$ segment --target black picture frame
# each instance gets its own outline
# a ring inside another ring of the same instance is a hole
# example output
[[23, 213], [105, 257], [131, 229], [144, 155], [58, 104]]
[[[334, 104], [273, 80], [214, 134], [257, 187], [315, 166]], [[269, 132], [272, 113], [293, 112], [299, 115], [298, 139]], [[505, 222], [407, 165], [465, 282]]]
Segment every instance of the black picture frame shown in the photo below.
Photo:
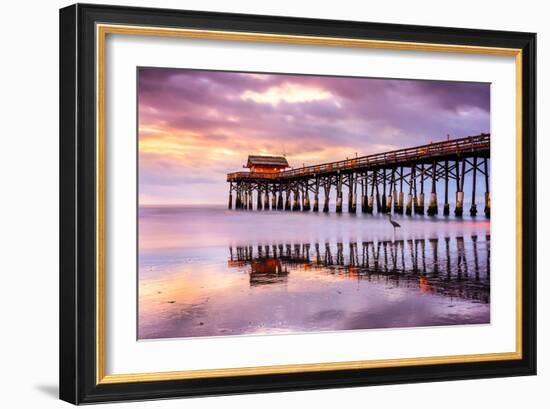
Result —
[[[536, 374], [536, 82], [536, 34], [531, 33], [464, 29], [251, 15], [78, 4], [60, 9], [60, 341], [60, 399], [76, 404], [115, 401], [298, 390], [497, 377]], [[94, 63], [96, 56], [95, 23], [104, 23], [293, 35], [492, 47], [522, 49], [522, 205], [522, 350], [521, 359], [510, 360], [295, 373], [103, 384], [97, 382], [96, 329], [96, 183], [96, 76]]]

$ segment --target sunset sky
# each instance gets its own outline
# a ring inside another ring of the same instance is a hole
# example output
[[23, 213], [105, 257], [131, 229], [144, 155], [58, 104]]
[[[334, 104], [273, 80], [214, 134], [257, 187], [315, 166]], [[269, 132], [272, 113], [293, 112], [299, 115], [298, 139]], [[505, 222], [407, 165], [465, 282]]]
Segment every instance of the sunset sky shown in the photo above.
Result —
[[139, 153], [139, 204], [226, 204], [228, 194], [227, 173], [241, 170], [249, 154], [286, 155], [291, 166], [298, 167], [364, 155], [446, 139], [490, 132], [490, 84], [435, 81], [396, 80], [338, 77], [224, 72], [179, 69], [139, 68], [138, 73]]

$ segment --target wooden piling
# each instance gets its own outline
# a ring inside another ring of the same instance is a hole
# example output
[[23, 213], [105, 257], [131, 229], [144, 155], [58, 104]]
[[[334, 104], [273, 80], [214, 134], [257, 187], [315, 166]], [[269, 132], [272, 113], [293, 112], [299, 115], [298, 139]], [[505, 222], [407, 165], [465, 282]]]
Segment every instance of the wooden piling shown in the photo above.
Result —
[[323, 212], [327, 213], [328, 211], [329, 213], [330, 190], [331, 186], [331, 177], [330, 177], [325, 180], [325, 182], [323, 187], [324, 189], [324, 201]]
[[310, 211], [311, 209], [309, 195], [309, 190], [308, 183], [306, 180], [303, 185], [302, 196], [302, 210], [305, 211]]
[[436, 185], [436, 162], [434, 161], [432, 165], [432, 184], [431, 188], [430, 199], [428, 209], [428, 215], [433, 216], [437, 214], [438, 212], [437, 200]]
[[[374, 198], [373, 200], [374, 194], [375, 177], [375, 173], [373, 170], [371, 173], [371, 190], [367, 203], [367, 212], [368, 214], [372, 214], [374, 209]], [[367, 181], [368, 183], [368, 178]]]
[[476, 192], [476, 185], [477, 177], [476, 179], [477, 165], [477, 158], [475, 155], [473, 159], [472, 178], [472, 195], [470, 211], [470, 215], [472, 216], [476, 216], [477, 214], [477, 207], [475, 202], [476, 200], [475, 196]]
[[413, 181], [413, 200], [412, 213], [417, 215], [418, 211], [418, 196], [417, 185], [417, 181], [416, 164], [413, 168], [413, 176], [414, 174]]
[[403, 186], [404, 176], [403, 167], [401, 167], [400, 170], [400, 188], [398, 200], [397, 205], [396, 213], [401, 214], [403, 214], [404, 210], [404, 197]]
[[299, 189], [296, 187], [294, 191], [294, 196], [292, 208], [293, 211], [299, 211], [300, 209], [300, 204]]
[[320, 183], [318, 175], [315, 179], [315, 184], [314, 199], [313, 210], [314, 212], [318, 212], [319, 210], [319, 187]]
[[423, 215], [425, 211], [424, 200], [424, 177], [425, 173], [424, 164], [421, 164], [420, 186], [420, 195], [418, 196], [418, 200], [416, 204], [415, 205], [415, 213]]
[[374, 172], [374, 183], [376, 194], [376, 209], [377, 213], [380, 213], [381, 211], [381, 203], [379, 190], [378, 181], [378, 172], [376, 169]]
[[347, 210], [351, 213], [356, 213], [357, 205], [356, 201], [357, 193], [357, 175], [352, 173], [351, 176], [350, 174], [351, 178], [349, 181], [350, 184], [349, 189], [349, 201], [350, 201], [348, 206], [349, 210]]
[[395, 168], [392, 168], [391, 185], [389, 200], [388, 213], [391, 213], [392, 205], [393, 203], [393, 208], [395, 214], [396, 211], [396, 206], [398, 202], [398, 195], [396, 187], [396, 180], [395, 175], [396, 171]]
[[456, 199], [455, 216], [461, 217], [463, 214], [463, 200], [464, 202], [463, 184], [464, 176], [466, 163], [464, 158], [462, 162], [462, 168], [460, 171], [460, 163], [458, 159], [456, 161], [456, 168], [457, 186]]
[[446, 160], [444, 166], [444, 183], [445, 193], [443, 214], [447, 217], [450, 213], [449, 198], [448, 192], [449, 194], [449, 185], [448, 187], [449, 179], [449, 173], [448, 160]]
[[366, 174], [362, 172], [361, 179], [361, 209], [362, 213], [366, 213], [367, 211], [367, 199], [365, 187], [365, 182]]
[[260, 184], [257, 189], [257, 204], [256, 209], [258, 210], [262, 210], [262, 192]]
[[381, 203], [381, 207], [377, 210], [382, 213], [386, 213], [386, 170], [384, 167], [382, 175], [382, 181], [383, 185]]
[[233, 185], [234, 184], [230, 183], [229, 195], [228, 202], [228, 209], [231, 210], [233, 205], [233, 198], [232, 193], [233, 189]]
[[286, 198], [284, 208], [285, 211], [290, 211], [291, 209], [291, 192], [289, 187], [287, 185], [286, 189], [286, 193], [285, 191]]
[[268, 211], [270, 210], [269, 195], [268, 185], [266, 183], [265, 187], [264, 200], [264, 205], [263, 209], [264, 211]]
[[272, 195], [271, 206], [271, 210], [277, 210], [277, 193], [275, 188], [273, 187]]
[[342, 201], [343, 203], [342, 196], [342, 175], [338, 172], [337, 179], [337, 191], [336, 208], [336, 212], [341, 214], [342, 210]]
[[414, 165], [412, 165], [410, 171], [410, 172], [409, 192], [407, 196], [406, 210], [405, 211], [406, 215], [412, 215], [412, 195], [414, 179]]

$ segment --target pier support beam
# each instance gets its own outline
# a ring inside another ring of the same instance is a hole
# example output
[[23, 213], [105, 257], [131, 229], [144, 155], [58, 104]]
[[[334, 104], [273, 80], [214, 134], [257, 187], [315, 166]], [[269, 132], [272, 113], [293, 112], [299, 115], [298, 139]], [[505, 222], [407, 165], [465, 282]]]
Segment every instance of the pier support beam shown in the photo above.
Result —
[[415, 203], [415, 213], [423, 215], [425, 211], [424, 200], [424, 177], [425, 173], [424, 164], [421, 164], [420, 186], [420, 195], [419, 195], [417, 203]]
[[236, 189], [235, 210], [236, 209], [240, 209], [241, 207], [241, 188], [239, 183], [238, 182]]
[[448, 189], [449, 175], [448, 160], [445, 161], [444, 170], [444, 202], [443, 215], [447, 216], [450, 214], [449, 197], [448, 193], [449, 193]]
[[437, 198], [437, 194], [435, 191], [430, 194], [430, 198], [428, 208], [427, 214], [430, 216], [433, 216], [437, 214], [438, 213]]
[[233, 198], [232, 193], [233, 187], [231, 182], [230, 184], [229, 196], [228, 201], [228, 209], [231, 210], [233, 205]]
[[374, 208], [374, 199], [373, 195], [370, 195], [367, 200], [367, 213], [369, 214], [373, 214]]
[[253, 210], [253, 196], [252, 189], [249, 189], [248, 198], [248, 210]]
[[283, 197], [283, 191], [281, 186], [279, 189], [277, 204], [277, 210], [283, 210], [284, 207], [283, 202], [284, 202]]
[[365, 173], [362, 173], [360, 182], [361, 188], [361, 212], [366, 214], [367, 210], [367, 199], [365, 187], [365, 181], [366, 177]]
[[463, 215], [463, 214], [464, 192], [460, 191], [459, 190], [456, 194], [456, 201], [455, 216], [459, 216], [459, 217]]
[[398, 198], [395, 208], [395, 213], [399, 214], [403, 214], [404, 210], [404, 202], [403, 183], [404, 179], [403, 172], [403, 167], [401, 167], [399, 172], [400, 178], [399, 176], [400, 182], [400, 186]]
[[398, 195], [398, 202], [397, 200], [398, 205], [396, 209], [396, 213], [401, 214], [403, 214], [404, 208], [404, 195], [403, 191], [400, 191]]
[[342, 190], [342, 176], [339, 174], [337, 177], [337, 189], [336, 208], [336, 212], [341, 214], [342, 210], [343, 199]]
[[262, 210], [262, 193], [261, 188], [262, 187], [258, 186], [257, 193], [257, 210]]
[[407, 196], [406, 210], [405, 211], [406, 215], [412, 215], [413, 199], [413, 195], [412, 195], [415, 176], [414, 173], [414, 165], [412, 165], [410, 171], [410, 175], [409, 192]]
[[342, 211], [342, 204], [343, 200], [342, 193], [340, 190], [338, 193], [337, 191], [336, 206], [336, 211], [337, 213], [341, 213]]
[[287, 189], [286, 192], [286, 197], [284, 209], [286, 211], [290, 211], [291, 209], [291, 193], [289, 189]]
[[275, 190], [273, 190], [272, 194], [272, 198], [271, 209], [273, 210], [277, 210], [277, 194]]
[[470, 215], [472, 216], [476, 216], [477, 214], [477, 207], [475, 202], [476, 200], [476, 185], [477, 177], [476, 179], [477, 165], [477, 157], [474, 156], [473, 160], [472, 177], [472, 197], [470, 211]]
[[292, 210], [295, 211], [299, 211], [300, 209], [300, 204], [299, 191], [297, 187], [294, 191], [294, 197], [292, 206]]
[[378, 180], [378, 171], [374, 171], [374, 180], [373, 182], [375, 187], [376, 195], [376, 207], [377, 213], [380, 213], [381, 211], [381, 200], [379, 191]]
[[432, 167], [432, 183], [430, 197], [427, 214], [431, 216], [437, 215], [438, 211], [437, 199], [436, 186], [436, 162], [433, 162]]
[[382, 181], [383, 185], [382, 192], [381, 205], [378, 210], [378, 211], [382, 213], [386, 213], [386, 169], [383, 169], [382, 177]]
[[456, 166], [457, 186], [456, 199], [455, 216], [461, 217], [463, 214], [464, 195], [463, 190], [463, 185], [465, 169], [466, 164], [464, 158], [462, 162], [462, 168], [460, 172], [460, 165], [457, 159]]
[[269, 191], [267, 186], [265, 187], [264, 202], [264, 210], [266, 211], [270, 210], [269, 195]]
[[329, 213], [330, 190], [331, 186], [331, 179], [329, 176], [328, 180], [325, 180], [324, 187], [324, 201], [323, 212], [327, 213], [328, 211]]
[[357, 195], [356, 196], [357, 190], [357, 175], [352, 174], [350, 175], [349, 184], [349, 194], [348, 201], [349, 199], [348, 207], [348, 211], [351, 213], [356, 213], [357, 205], [357, 199], [356, 201]]
[[396, 182], [395, 175], [396, 172], [394, 167], [392, 170], [391, 182], [390, 187], [390, 192], [388, 200], [388, 213], [391, 213], [392, 206], [392, 202], [393, 204], [394, 213], [395, 213], [398, 197], [396, 186]]
[[308, 189], [307, 186], [303, 193], [302, 197], [303, 201], [302, 209], [303, 211], [307, 211], [311, 210], [309, 195]]
[[318, 177], [317, 176], [315, 184], [314, 199], [313, 210], [314, 212], [318, 212], [319, 210], [319, 188], [320, 182]]
[[412, 195], [410, 192], [407, 196], [406, 209], [405, 211], [406, 215], [412, 215]]
[[[368, 214], [372, 214], [374, 209], [374, 184], [375, 186], [374, 172], [372, 172], [371, 177], [371, 189], [370, 194], [367, 200], [367, 206], [366, 211]], [[368, 187], [368, 183], [367, 184], [367, 189]], [[368, 182], [368, 178], [367, 181]]]

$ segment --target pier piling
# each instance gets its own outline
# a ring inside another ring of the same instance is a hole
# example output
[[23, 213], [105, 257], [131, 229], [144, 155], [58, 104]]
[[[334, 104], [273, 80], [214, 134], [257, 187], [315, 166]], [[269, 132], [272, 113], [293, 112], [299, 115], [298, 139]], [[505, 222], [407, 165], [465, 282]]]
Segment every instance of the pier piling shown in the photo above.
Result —
[[486, 217], [490, 217], [490, 199], [489, 180], [488, 165], [488, 161], [485, 157], [484, 162], [484, 167], [485, 189], [485, 205], [484, 212]]
[[427, 215], [433, 216], [437, 214], [438, 212], [437, 200], [436, 183], [436, 164], [437, 163], [433, 162], [432, 167], [432, 183], [429, 203]]
[[475, 216], [477, 215], [476, 196], [475, 198], [476, 192], [476, 181], [477, 161], [477, 157], [473, 157], [473, 166], [472, 170], [473, 174], [472, 179], [472, 197], [470, 210], [470, 214], [471, 216]]
[[314, 212], [318, 212], [319, 210], [319, 188], [320, 182], [318, 177], [317, 176], [315, 183], [314, 199], [313, 210]]
[[424, 177], [425, 173], [424, 164], [421, 164], [420, 185], [420, 194], [418, 198], [417, 207], [415, 204], [415, 212], [419, 214], [423, 215], [425, 210], [424, 201]]
[[264, 210], [266, 211], [270, 210], [269, 195], [268, 187], [266, 185], [265, 189], [264, 198]]
[[464, 200], [463, 185], [466, 163], [464, 158], [462, 161], [462, 168], [460, 172], [460, 163], [457, 158], [456, 165], [456, 176], [457, 186], [456, 199], [455, 216], [460, 217], [463, 215], [463, 208]]
[[337, 191], [336, 208], [336, 212], [341, 214], [342, 210], [342, 206], [343, 202], [342, 195], [342, 178], [341, 174], [338, 174], [337, 179]]
[[444, 197], [445, 195], [444, 202], [443, 215], [447, 216], [450, 214], [449, 197], [448, 193], [450, 192], [448, 191], [449, 185], [449, 173], [448, 160], [446, 160], [444, 164]]

